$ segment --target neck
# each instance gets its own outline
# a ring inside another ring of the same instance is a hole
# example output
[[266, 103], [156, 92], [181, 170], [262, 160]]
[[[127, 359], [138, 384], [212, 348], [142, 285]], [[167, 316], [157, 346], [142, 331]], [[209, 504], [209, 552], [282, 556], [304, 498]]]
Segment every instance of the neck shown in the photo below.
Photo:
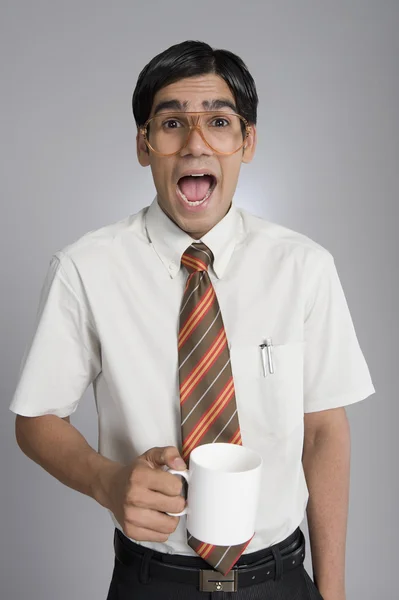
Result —
[[208, 231], [205, 231], [201, 233], [197, 233], [186, 231], [192, 238], [198, 240], [202, 238]]
[[[162, 205], [159, 201], [159, 197], [158, 200], [158, 204], [162, 211], [166, 214], [169, 219], [175, 223], [180, 229], [186, 233], [191, 237], [196, 240], [200, 239], [210, 231], [217, 223], [214, 223], [212, 227], [211, 228], [204, 231], [198, 232], [193, 232], [182, 228]], [[218, 222], [224, 218], [230, 210], [232, 204], [231, 202], [226, 212], [221, 218]]]

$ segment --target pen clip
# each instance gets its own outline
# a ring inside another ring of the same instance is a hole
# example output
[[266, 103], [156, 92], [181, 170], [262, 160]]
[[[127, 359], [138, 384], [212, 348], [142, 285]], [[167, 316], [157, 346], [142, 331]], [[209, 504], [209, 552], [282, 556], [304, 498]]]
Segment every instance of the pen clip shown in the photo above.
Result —
[[265, 353], [266, 345], [267, 344], [263, 343], [259, 345], [259, 346], [261, 350], [261, 354], [263, 370], [263, 376], [266, 377], [267, 377], [266, 357], [266, 351]]

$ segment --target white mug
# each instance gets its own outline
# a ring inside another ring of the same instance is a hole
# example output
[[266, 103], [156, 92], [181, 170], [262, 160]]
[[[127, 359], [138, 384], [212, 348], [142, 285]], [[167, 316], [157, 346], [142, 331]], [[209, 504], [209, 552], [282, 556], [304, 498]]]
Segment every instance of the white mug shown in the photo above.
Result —
[[168, 472], [184, 477], [188, 484], [187, 505], [181, 513], [166, 513], [172, 516], [187, 515], [187, 528], [190, 534], [202, 542], [216, 545], [229, 546], [243, 543], [251, 539], [254, 534], [261, 479], [262, 457], [255, 451], [241, 445], [226, 443], [210, 443], [196, 447], [190, 454], [188, 470], [182, 471], [168, 469]]

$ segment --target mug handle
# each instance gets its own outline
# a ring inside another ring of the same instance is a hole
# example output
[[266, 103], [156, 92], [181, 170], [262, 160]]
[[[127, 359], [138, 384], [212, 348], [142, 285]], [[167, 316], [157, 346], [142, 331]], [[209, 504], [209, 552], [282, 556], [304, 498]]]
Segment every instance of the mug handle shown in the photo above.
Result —
[[[181, 476], [186, 480], [187, 484], [189, 483], [190, 473], [189, 475], [189, 470], [180, 471], [167, 468], [166, 471], [172, 474], [180, 475]], [[188, 511], [188, 507], [186, 506], [181, 513], [169, 513], [167, 512], [165, 513], [171, 516], [179, 516], [186, 515]]]

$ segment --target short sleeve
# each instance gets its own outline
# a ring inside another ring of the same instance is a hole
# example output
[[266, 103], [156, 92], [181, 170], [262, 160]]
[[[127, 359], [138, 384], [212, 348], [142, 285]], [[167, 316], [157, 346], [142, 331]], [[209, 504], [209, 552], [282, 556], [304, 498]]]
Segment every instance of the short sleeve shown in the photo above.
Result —
[[304, 330], [304, 413], [313, 412], [347, 405], [363, 400], [375, 392], [367, 364], [359, 344], [343, 289], [338, 275], [333, 256], [328, 251], [318, 252], [318, 263], [312, 270], [311, 283], [306, 306]]
[[[84, 302], [73, 288], [68, 273], [71, 269], [71, 261], [61, 253], [57, 253], [51, 259], [42, 287], [33, 335], [26, 348], [19, 372], [17, 386], [10, 407], [12, 412], [25, 416], [39, 416], [50, 413], [64, 418], [75, 411], [82, 396], [101, 370], [100, 347], [93, 325], [89, 320], [89, 314]], [[62, 265], [63, 259], [67, 265]]]

